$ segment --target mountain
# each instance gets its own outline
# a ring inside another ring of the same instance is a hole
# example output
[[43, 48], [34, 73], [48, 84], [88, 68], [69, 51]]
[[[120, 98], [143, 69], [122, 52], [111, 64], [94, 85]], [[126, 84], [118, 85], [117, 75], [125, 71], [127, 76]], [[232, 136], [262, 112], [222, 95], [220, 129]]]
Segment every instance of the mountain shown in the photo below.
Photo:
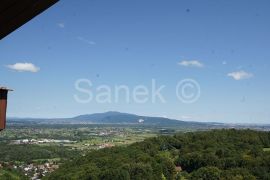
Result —
[[124, 113], [112, 111], [108, 111], [110, 112], [91, 114], [85, 115], [81, 115], [73, 118], [73, 120], [86, 122], [96, 124], [140, 124], [144, 125], [165, 126], [173, 126], [192, 127], [204, 127], [209, 125], [208, 123], [190, 122], [177, 120], [175, 119], [171, 119], [160, 117], [139, 116], [139, 115]]
[[123, 113], [111, 111], [109, 112], [92, 114], [86, 115], [82, 115], [72, 118], [74, 120], [88, 122], [98, 124], [135, 124], [156, 125], [164, 125], [162, 126], [171, 125], [206, 125], [205, 123], [191, 122], [182, 121], [178, 120], [165, 118], [159, 117], [155, 117], [141, 116], [133, 114]]
[[143, 116], [132, 114], [118, 112], [112, 111], [108, 111], [110, 112], [101, 113], [89, 114], [77, 116], [72, 118], [46, 119], [36, 118], [38, 119], [32, 118], [8, 118], [8, 123], [11, 124], [24, 124], [28, 123], [37, 124], [116, 124], [129, 125], [133, 124], [138, 125], [164, 126], [180, 126], [185, 128], [202, 127], [207, 127], [211, 124], [208, 123], [190, 122], [160, 117], [153, 117]]
[[249, 128], [250, 129], [261, 130], [265, 131], [270, 129], [270, 124], [259, 125], [261, 124], [231, 124], [211, 122], [206, 122], [184, 121], [160, 117], [155, 117], [143, 116], [132, 114], [118, 112], [112, 111], [108, 111], [110, 112], [101, 113], [87, 114], [74, 117], [70, 118], [28, 118], [8, 118], [7, 122], [9, 126], [10, 125], [18, 125], [41, 124], [60, 124], [58, 125], [65, 124], [84, 124], [84, 125], [88, 124], [123, 125], [144, 125], [148, 126], [169, 127], [173, 127], [187, 129], [213, 129], [228, 128], [245, 129]]

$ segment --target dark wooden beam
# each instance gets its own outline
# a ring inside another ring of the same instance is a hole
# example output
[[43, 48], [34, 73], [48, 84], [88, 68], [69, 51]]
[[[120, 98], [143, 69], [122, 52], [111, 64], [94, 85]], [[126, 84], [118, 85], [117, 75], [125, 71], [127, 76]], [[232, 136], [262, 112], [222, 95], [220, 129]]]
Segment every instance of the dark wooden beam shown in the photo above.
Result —
[[0, 39], [4, 38], [6, 36], [39, 14], [60, 0], [0, 0]]

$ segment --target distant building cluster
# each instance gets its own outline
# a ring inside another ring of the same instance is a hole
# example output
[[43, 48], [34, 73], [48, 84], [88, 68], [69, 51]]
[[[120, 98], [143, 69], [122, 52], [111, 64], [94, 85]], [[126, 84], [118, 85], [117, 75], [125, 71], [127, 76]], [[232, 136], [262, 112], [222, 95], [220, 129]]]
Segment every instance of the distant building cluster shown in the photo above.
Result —
[[22, 171], [25, 176], [30, 177], [31, 180], [39, 180], [43, 177], [47, 175], [49, 173], [51, 173], [60, 167], [59, 166], [56, 162], [47, 162], [43, 164], [35, 164], [33, 163], [29, 164], [15, 165], [12, 163], [0, 163], [0, 169], [4, 167], [8, 167], [9, 168], [18, 170]]
[[11, 144], [36, 144], [53, 143], [76, 143], [76, 141], [64, 140], [47, 139], [39, 139], [41, 140], [33, 139], [20, 139], [18, 140], [13, 140], [12, 139]]

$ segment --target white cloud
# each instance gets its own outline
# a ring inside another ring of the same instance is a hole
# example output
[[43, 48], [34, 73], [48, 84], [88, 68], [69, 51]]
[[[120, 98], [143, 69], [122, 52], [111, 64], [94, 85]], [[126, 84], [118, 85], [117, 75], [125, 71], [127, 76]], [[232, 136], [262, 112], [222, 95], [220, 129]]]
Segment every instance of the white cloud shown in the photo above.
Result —
[[192, 116], [183, 115], [182, 114], [181, 119], [192, 119]]
[[231, 77], [236, 80], [248, 79], [253, 77], [254, 75], [251, 73], [246, 72], [242, 70], [241, 71], [233, 72], [227, 74], [227, 76]]
[[65, 24], [63, 23], [59, 23], [57, 24], [59, 28], [65, 28]]
[[77, 39], [82, 42], [86, 43], [90, 45], [94, 45], [97, 44], [93, 41], [91, 41], [83, 37], [79, 36], [78, 35]]
[[227, 62], [225, 61], [222, 62], [223, 65], [227, 65]]
[[31, 63], [16, 63], [12, 65], [7, 65], [7, 67], [13, 70], [20, 72], [31, 72], [35, 73], [39, 71], [40, 69], [40, 68]]
[[205, 66], [200, 62], [196, 60], [191, 60], [189, 61], [185, 60], [180, 62], [177, 64], [182, 66], [189, 67], [196, 67], [201, 68]]

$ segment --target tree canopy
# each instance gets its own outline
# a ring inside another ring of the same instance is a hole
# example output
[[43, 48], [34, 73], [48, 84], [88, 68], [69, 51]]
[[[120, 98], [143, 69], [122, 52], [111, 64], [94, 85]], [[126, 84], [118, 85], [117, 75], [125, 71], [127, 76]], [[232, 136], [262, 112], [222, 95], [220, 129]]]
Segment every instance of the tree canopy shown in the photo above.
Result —
[[49, 179], [111, 179], [124, 180], [129, 179], [133, 180], [148, 179], [146, 180], [165, 179], [169, 180], [176, 179], [199, 179], [203, 180], [230, 179], [245, 179], [249, 180], [256, 179], [270, 179], [270, 152], [263, 149], [270, 147], [270, 132], [261, 132], [250, 130], [232, 130], [218, 130], [184, 133], [180, 133], [173, 136], [163, 136], [147, 139], [145, 141], [136, 143], [126, 147], [113, 147], [91, 152], [82, 157], [64, 164], [56, 171], [46, 178]]

